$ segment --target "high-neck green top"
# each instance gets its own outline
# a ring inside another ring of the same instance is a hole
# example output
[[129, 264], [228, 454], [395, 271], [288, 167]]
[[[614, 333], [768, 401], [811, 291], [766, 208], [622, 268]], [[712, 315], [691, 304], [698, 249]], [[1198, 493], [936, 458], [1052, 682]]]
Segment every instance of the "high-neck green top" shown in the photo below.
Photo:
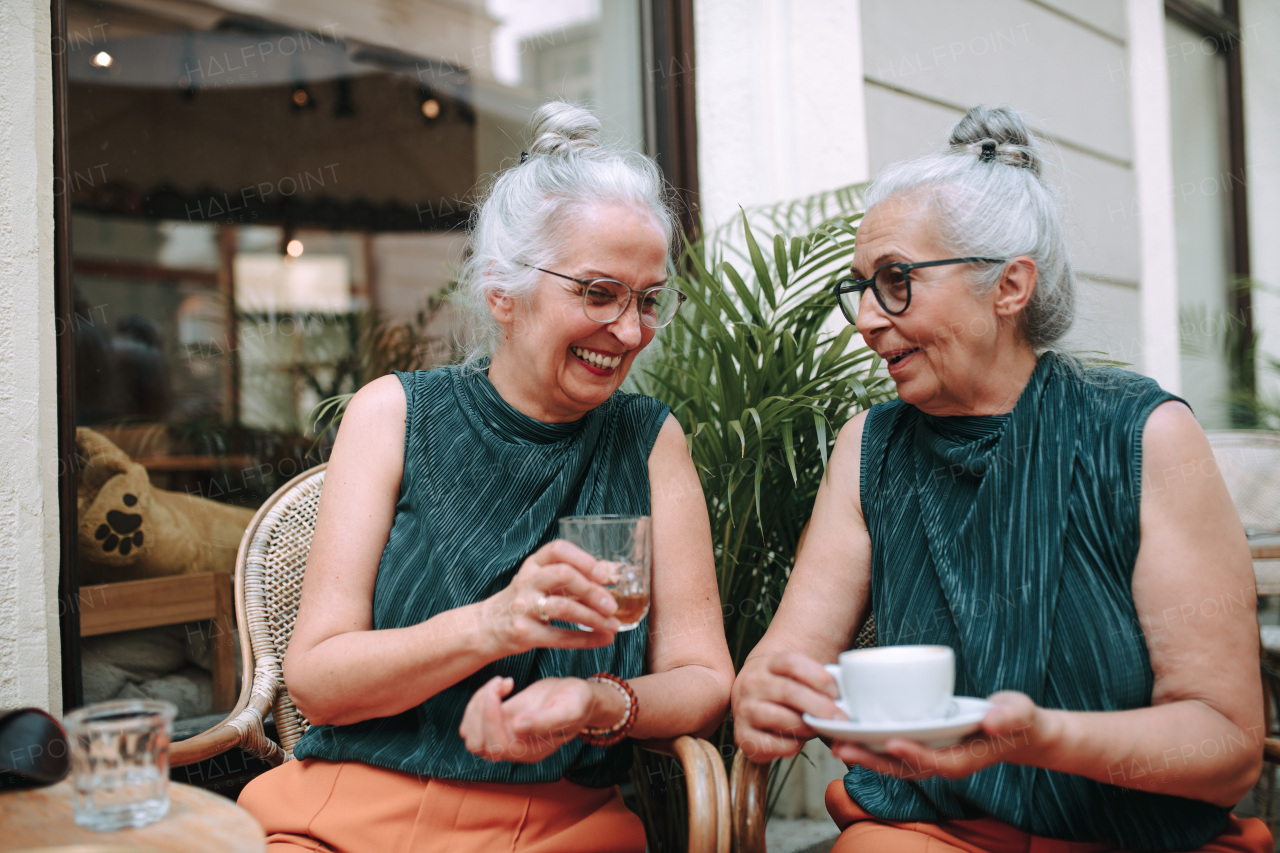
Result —
[[[648, 457], [669, 410], [665, 404], [643, 395], [616, 393], [576, 422], [547, 424], [528, 417], [506, 403], [483, 373], [450, 368], [399, 374], [408, 404], [402, 481], [392, 527], [378, 569], [373, 602], [374, 630], [412, 626], [443, 612], [484, 599], [506, 587], [531, 552], [556, 537], [559, 517], [584, 514], [650, 514]], [[511, 783], [552, 782], [562, 778], [594, 788], [616, 784], [629, 766], [631, 749], [627, 742], [606, 749], [573, 739], [539, 764], [490, 762], [468, 753], [458, 732], [465, 706], [475, 691], [496, 674], [514, 679], [516, 692], [539, 678], [562, 676], [585, 677], [604, 670], [628, 679], [642, 674], [648, 619], [636, 630], [617, 634], [612, 645], [593, 649], [541, 648], [498, 660], [404, 713], [347, 725], [313, 726], [295, 746], [295, 757], [360, 762], [388, 769], [446, 779]]]
[[[881, 645], [944, 644], [956, 650], [956, 695], [983, 697], [1000, 690], [1021, 690], [1043, 707], [1085, 711], [1116, 711], [1150, 706], [1154, 679], [1130, 585], [1139, 547], [1142, 433], [1148, 416], [1160, 403], [1177, 399], [1149, 379], [1122, 370], [1085, 368], [1051, 353], [1042, 356], [1011, 413], [984, 417], [932, 417], [898, 400], [873, 407], [864, 424], [861, 464], [861, 501], [872, 544], [871, 601]], [[1164, 851], [1197, 848], [1223, 831], [1229, 810], [1208, 803], [1116, 786], [1038, 768], [999, 764], [963, 779], [903, 781], [856, 766], [844, 779], [849, 795], [873, 816], [900, 821], [994, 817], [1026, 832], [1058, 839], [1107, 843], [1132, 851]], [[1143, 771], [1117, 766], [1115, 778]]]

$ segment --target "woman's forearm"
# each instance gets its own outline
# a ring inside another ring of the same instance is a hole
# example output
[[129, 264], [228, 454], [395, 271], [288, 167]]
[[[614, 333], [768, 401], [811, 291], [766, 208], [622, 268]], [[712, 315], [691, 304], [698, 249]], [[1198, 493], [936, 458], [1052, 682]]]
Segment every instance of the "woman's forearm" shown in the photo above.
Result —
[[685, 665], [664, 672], [645, 675], [628, 681], [637, 696], [639, 713], [630, 737], [639, 740], [667, 738], [685, 734], [710, 735], [727, 714], [732, 678], [708, 666]]
[[296, 705], [312, 724], [349, 724], [373, 718], [392, 716], [414, 707], [504, 655], [494, 644], [491, 632], [484, 631], [483, 603], [476, 603], [442, 613], [418, 625], [396, 629], [353, 631], [332, 636], [306, 651], [286, 657], [286, 684]]
[[1259, 775], [1265, 729], [1261, 724], [1244, 729], [1202, 701], [1185, 700], [1129, 711], [1094, 713], [1044, 710], [1049, 733], [1045, 760], [1040, 766], [1122, 787], [1201, 800], [1228, 807], [1234, 806], [1255, 783]]

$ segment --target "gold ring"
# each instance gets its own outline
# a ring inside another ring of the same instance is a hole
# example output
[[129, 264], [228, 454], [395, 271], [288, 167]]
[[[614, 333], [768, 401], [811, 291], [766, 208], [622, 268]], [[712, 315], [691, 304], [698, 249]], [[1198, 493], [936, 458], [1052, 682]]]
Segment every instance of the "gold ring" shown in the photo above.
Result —
[[536, 603], [536, 607], [540, 621], [545, 624], [549, 623], [550, 618], [545, 609], [548, 599], [546, 596], [541, 596]]

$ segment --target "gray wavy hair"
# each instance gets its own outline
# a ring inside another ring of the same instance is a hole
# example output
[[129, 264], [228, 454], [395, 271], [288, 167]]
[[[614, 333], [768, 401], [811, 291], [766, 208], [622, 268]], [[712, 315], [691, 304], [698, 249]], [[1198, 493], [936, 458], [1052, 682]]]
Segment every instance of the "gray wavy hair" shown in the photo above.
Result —
[[539, 273], [526, 265], [552, 267], [564, 257], [562, 228], [584, 207], [600, 202], [633, 205], [648, 210], [659, 223], [671, 255], [676, 229], [671, 193], [656, 163], [645, 155], [601, 142], [601, 124], [587, 109], [562, 102], [548, 102], [533, 113], [528, 128], [529, 146], [527, 160], [497, 175], [476, 208], [459, 279], [459, 291], [465, 304], [461, 333], [465, 366], [473, 368], [478, 360], [492, 354], [501, 330], [489, 311], [486, 296], [495, 291], [523, 300], [537, 287]]
[[[1023, 331], [1031, 347], [1041, 352], [1065, 336], [1075, 318], [1076, 287], [1056, 193], [1043, 180], [1040, 148], [1019, 112], [1010, 108], [973, 107], [953, 128], [947, 149], [921, 158], [891, 165], [878, 175], [865, 196], [867, 209], [893, 196], [923, 193], [935, 215], [939, 236], [947, 249], [959, 256], [1010, 258], [1026, 254], [1035, 262], [1038, 272], [1035, 290], [1022, 314]], [[973, 272], [975, 288], [984, 293], [995, 287], [1004, 271], [1003, 265]]]

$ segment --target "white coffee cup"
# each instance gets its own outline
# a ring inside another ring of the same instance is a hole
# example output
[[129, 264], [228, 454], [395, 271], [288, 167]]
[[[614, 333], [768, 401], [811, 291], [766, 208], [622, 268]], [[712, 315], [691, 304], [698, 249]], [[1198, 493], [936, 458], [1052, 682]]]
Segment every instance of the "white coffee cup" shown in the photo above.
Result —
[[946, 646], [905, 645], [846, 651], [839, 655], [839, 663], [825, 666], [836, 681], [850, 717], [860, 723], [891, 723], [943, 719], [949, 711], [954, 687], [954, 652]]

